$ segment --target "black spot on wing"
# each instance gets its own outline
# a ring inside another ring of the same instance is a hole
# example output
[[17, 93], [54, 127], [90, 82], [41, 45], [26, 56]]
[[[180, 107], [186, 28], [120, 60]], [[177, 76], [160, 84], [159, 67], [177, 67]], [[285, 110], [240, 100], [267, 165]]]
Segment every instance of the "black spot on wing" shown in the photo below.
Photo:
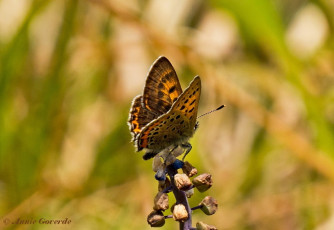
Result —
[[163, 101], [158, 101], [158, 105], [159, 107], [163, 106], [164, 102], [163, 104]]
[[171, 93], [172, 93], [176, 90], [176, 86], [175, 85], [171, 87], [168, 92]]
[[170, 72], [166, 75], [165, 76], [164, 78], [168, 81], [170, 81], [171, 77], [171, 75], [174, 73]]

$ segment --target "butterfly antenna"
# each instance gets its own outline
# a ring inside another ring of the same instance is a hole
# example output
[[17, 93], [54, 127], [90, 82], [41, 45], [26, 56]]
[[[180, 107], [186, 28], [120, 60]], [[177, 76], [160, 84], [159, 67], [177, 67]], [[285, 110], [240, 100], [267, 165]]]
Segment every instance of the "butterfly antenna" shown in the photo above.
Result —
[[197, 119], [204, 116], [216, 111], [217, 111], [225, 107], [225, 105], [222, 105], [217, 108], [213, 110], [203, 114], [197, 117]]

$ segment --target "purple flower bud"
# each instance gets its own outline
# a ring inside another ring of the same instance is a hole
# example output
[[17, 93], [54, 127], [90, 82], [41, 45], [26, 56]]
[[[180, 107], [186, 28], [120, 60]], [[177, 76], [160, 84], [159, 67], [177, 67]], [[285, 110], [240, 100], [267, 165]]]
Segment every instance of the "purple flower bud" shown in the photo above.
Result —
[[166, 173], [164, 169], [159, 169], [156, 173], [155, 175], [155, 179], [159, 181], [163, 181], [166, 180]]
[[173, 163], [172, 166], [175, 167], [173, 168], [177, 170], [178, 169], [182, 168], [184, 164], [184, 162], [180, 160], [176, 159]]

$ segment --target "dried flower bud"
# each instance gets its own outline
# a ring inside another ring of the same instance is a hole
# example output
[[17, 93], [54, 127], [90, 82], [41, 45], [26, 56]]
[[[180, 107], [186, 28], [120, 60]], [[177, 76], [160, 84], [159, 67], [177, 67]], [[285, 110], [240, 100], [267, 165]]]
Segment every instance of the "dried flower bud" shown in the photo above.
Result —
[[188, 219], [188, 213], [184, 205], [182, 204], [175, 204], [177, 205], [173, 205], [172, 211], [173, 215], [173, 219], [177, 221], [182, 221], [182, 222]]
[[207, 190], [211, 187], [213, 182], [212, 181], [212, 176], [209, 174], [206, 173], [202, 174], [193, 179], [193, 183], [196, 188], [197, 188], [199, 192], [203, 192]]
[[216, 212], [218, 208], [218, 204], [216, 200], [212, 197], [210, 196], [206, 196], [201, 202], [199, 205], [201, 206], [201, 210], [207, 215], [212, 215]]
[[189, 178], [186, 174], [176, 174], [174, 177], [175, 184], [179, 190], [185, 191], [191, 188], [192, 184]]
[[160, 169], [156, 172], [155, 177], [155, 179], [159, 181], [163, 181], [166, 180], [166, 172], [164, 168], [161, 169]]
[[183, 172], [190, 177], [191, 177], [197, 174], [197, 169], [191, 165], [187, 160], [185, 163], [184, 161], [184, 164], [182, 168]]
[[213, 226], [208, 225], [200, 221], [201, 222], [197, 222], [196, 225], [196, 229], [199, 230], [217, 230], [217, 228]]
[[152, 227], [160, 227], [164, 225], [165, 223], [165, 218], [162, 212], [160, 211], [153, 211], [148, 215], [147, 220], [148, 224]]
[[194, 189], [193, 188], [186, 191], [185, 192], [187, 198], [190, 198], [194, 193]]
[[158, 190], [159, 192], [164, 190], [170, 187], [171, 187], [171, 183], [169, 178], [167, 176], [166, 179], [163, 181], [159, 181], [158, 188]]
[[155, 196], [154, 200], [154, 204], [153, 209], [156, 210], [161, 210], [163, 211], [169, 208], [169, 203], [168, 194], [161, 192], [160, 192]]
[[153, 159], [152, 166], [153, 171], [156, 172], [160, 169], [162, 169], [164, 167], [161, 157], [160, 158], [157, 154]]

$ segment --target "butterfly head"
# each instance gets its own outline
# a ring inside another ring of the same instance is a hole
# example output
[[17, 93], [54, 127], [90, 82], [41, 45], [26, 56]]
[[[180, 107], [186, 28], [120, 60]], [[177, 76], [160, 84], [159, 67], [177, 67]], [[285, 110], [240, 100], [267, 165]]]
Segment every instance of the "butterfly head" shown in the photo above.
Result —
[[198, 129], [199, 125], [199, 122], [197, 120], [194, 127], [194, 132]]

